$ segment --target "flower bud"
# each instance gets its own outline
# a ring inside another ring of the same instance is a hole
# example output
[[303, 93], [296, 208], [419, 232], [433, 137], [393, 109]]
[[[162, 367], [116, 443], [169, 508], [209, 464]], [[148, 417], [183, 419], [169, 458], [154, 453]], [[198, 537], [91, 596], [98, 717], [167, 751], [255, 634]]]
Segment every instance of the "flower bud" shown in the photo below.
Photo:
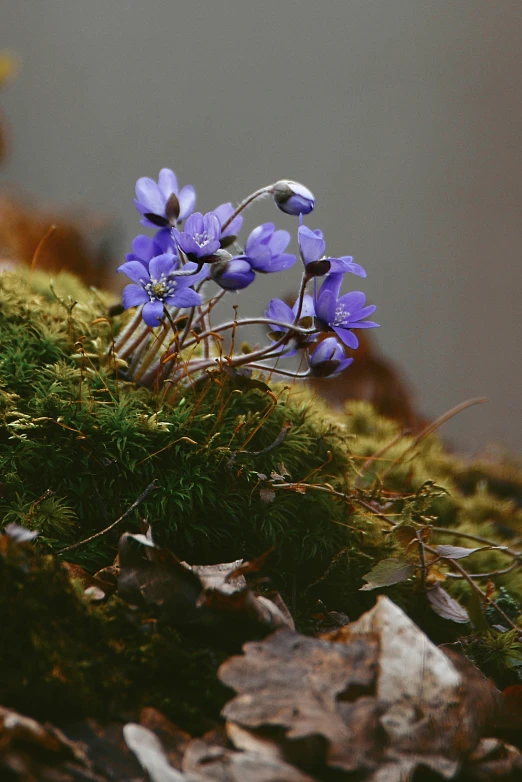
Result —
[[289, 180], [281, 180], [274, 185], [273, 190], [274, 201], [280, 210], [288, 214], [297, 216], [301, 214], [308, 214], [314, 209], [315, 203], [315, 199], [311, 191], [302, 184]]
[[335, 337], [329, 337], [320, 342], [310, 356], [310, 364], [311, 374], [315, 377], [331, 377], [339, 374], [353, 362], [353, 358], [346, 358], [342, 347]]
[[[220, 256], [220, 260], [215, 262], [210, 266], [211, 278], [222, 288], [226, 290], [239, 290], [247, 287], [255, 278], [255, 274], [247, 260], [241, 257], [234, 258], [224, 250], [220, 250], [215, 254]], [[228, 255], [228, 259], [224, 257]]]

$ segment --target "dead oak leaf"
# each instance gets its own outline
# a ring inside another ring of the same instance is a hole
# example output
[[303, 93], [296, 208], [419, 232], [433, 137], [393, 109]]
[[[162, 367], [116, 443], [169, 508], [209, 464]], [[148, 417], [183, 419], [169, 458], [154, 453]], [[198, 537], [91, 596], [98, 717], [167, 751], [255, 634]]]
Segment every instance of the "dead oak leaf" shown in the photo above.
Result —
[[[346, 711], [364, 712], [371, 722], [374, 718], [375, 704], [371, 698], [360, 698], [358, 702], [351, 704], [352, 693], [372, 692], [376, 673], [377, 640], [370, 638], [360, 639], [347, 646], [307, 637], [285, 630], [280, 630], [259, 643], [247, 643], [244, 647], [244, 656], [231, 658], [221, 665], [218, 675], [223, 682], [240, 694], [225, 706], [223, 713], [228, 721], [251, 730], [269, 726], [284, 728], [287, 742], [299, 741], [300, 753], [306, 752], [306, 740], [313, 740], [317, 753], [322, 751], [328, 764], [349, 771], [375, 765], [366, 743], [361, 741], [357, 726], [361, 722], [360, 715], [346, 724]], [[339, 709], [339, 701], [344, 698], [346, 702]], [[317, 744], [317, 737], [322, 737], [322, 741]]]

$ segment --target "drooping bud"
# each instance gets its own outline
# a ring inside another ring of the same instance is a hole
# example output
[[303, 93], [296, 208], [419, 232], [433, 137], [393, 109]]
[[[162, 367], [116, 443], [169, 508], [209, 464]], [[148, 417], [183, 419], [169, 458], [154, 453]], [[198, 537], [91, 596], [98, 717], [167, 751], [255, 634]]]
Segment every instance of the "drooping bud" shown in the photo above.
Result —
[[303, 185], [294, 181], [288, 180], [280, 180], [273, 187], [273, 191], [274, 200], [279, 209], [288, 214], [296, 216], [309, 213], [314, 209], [315, 203], [315, 198], [311, 191]]
[[222, 288], [226, 290], [239, 290], [247, 287], [255, 278], [255, 274], [247, 260], [243, 257], [234, 257], [225, 250], [221, 249], [214, 254], [214, 257], [219, 256], [218, 260], [213, 262], [210, 266], [210, 274], [212, 279]]
[[315, 377], [331, 377], [339, 374], [353, 362], [353, 358], [346, 358], [342, 347], [335, 337], [329, 337], [320, 342], [310, 356], [310, 364], [311, 374]]

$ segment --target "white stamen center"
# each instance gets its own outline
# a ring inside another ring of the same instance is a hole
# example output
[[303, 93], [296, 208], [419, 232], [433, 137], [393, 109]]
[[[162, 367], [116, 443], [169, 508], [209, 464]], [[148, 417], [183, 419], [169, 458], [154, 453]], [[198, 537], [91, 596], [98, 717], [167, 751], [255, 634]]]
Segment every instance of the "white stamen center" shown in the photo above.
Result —
[[341, 304], [339, 304], [336, 309], [334, 319], [333, 325], [337, 326], [341, 326], [348, 320], [350, 316], [350, 312]]
[[150, 301], [159, 300], [163, 300], [168, 296], [173, 295], [177, 287], [177, 283], [175, 279], [169, 279], [167, 275], [162, 274], [159, 280], [152, 280], [144, 286], [144, 290], [149, 294]]

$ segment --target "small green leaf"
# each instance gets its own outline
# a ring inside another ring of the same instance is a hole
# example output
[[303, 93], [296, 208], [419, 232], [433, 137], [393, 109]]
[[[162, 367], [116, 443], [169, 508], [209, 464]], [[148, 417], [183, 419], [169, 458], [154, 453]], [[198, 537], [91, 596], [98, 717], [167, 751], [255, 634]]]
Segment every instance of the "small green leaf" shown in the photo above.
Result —
[[359, 591], [369, 591], [381, 587], [388, 586], [405, 581], [412, 576], [415, 570], [415, 566], [410, 562], [404, 559], [396, 558], [387, 558], [376, 564], [372, 570], [363, 577], [368, 583], [361, 587]]

